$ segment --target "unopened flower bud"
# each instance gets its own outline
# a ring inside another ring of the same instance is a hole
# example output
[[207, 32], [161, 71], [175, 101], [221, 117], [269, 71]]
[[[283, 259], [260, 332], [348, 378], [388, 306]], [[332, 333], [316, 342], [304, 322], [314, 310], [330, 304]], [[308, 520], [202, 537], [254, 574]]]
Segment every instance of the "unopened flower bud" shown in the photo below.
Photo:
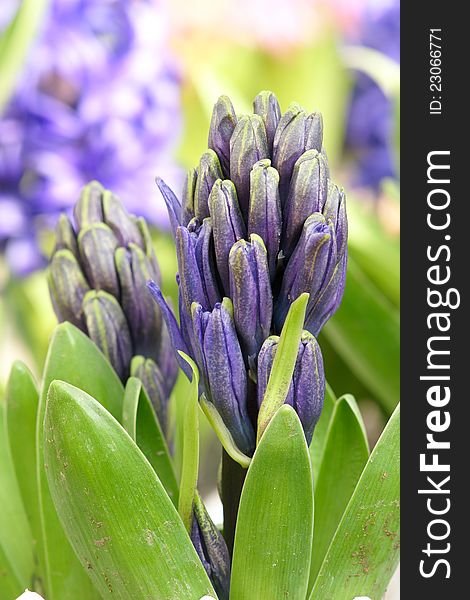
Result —
[[322, 315], [313, 316], [313, 309], [333, 274], [337, 263], [337, 256], [335, 230], [331, 221], [327, 222], [324, 216], [320, 213], [314, 213], [305, 222], [301, 236], [284, 272], [281, 288], [275, 308], [275, 317], [276, 329], [280, 331], [286, 317], [290, 304], [304, 292], [308, 292], [310, 295], [307, 307], [307, 316], [312, 317], [308, 329], [317, 336], [322, 324]]
[[230, 175], [230, 141], [237, 123], [237, 118], [232, 104], [230, 100], [227, 96], [221, 96], [217, 101], [213, 110], [209, 132], [208, 143], [208, 147], [216, 152], [219, 158], [225, 178]]
[[247, 408], [247, 373], [236, 331], [231, 304], [227, 298], [222, 303], [217, 304], [211, 313], [205, 313], [193, 305], [192, 315], [196, 343], [199, 343], [199, 354], [204, 359], [199, 361], [199, 368], [204, 371], [206, 382], [208, 400], [212, 402], [216, 408], [239, 449], [249, 456], [253, 450], [255, 439], [253, 427], [249, 418]]
[[54, 253], [50, 265], [48, 275], [48, 281], [50, 293], [54, 308], [61, 321], [68, 321], [80, 328], [84, 330], [85, 324], [82, 305], [83, 298], [90, 288], [76, 259], [70, 250], [66, 249], [62, 249]]
[[253, 104], [254, 113], [259, 115], [262, 119], [265, 126], [269, 152], [272, 153], [275, 133], [281, 117], [281, 110], [276, 96], [271, 91], [262, 91], [255, 97]]
[[250, 201], [248, 221], [248, 234], [258, 234], [263, 240], [267, 250], [270, 275], [273, 281], [275, 276], [281, 236], [282, 220], [279, 193], [279, 174], [271, 165], [270, 161], [266, 159], [255, 164], [250, 175]]
[[224, 538], [212, 521], [197, 492], [194, 501], [194, 514], [191, 535], [191, 540], [212, 583], [215, 591], [219, 600], [228, 600], [229, 596], [230, 578], [230, 558]]
[[282, 204], [286, 202], [292, 172], [297, 159], [307, 150], [314, 149], [320, 152], [322, 147], [323, 131], [322, 117], [320, 113], [314, 113], [308, 114], [299, 104], [293, 103], [281, 118], [275, 134], [273, 146], [273, 165], [278, 171], [280, 175], [280, 191]]
[[81, 230], [78, 236], [78, 243], [81, 261], [83, 268], [91, 287], [98, 290], [103, 290], [108, 292], [118, 298], [120, 291], [118, 277], [115, 269], [114, 254], [118, 246], [118, 241], [110, 228], [105, 223], [94, 223]]
[[208, 199], [213, 186], [216, 181], [223, 178], [222, 168], [216, 153], [211, 148], [201, 156], [199, 164], [197, 179], [194, 194], [194, 211], [195, 217], [201, 221], [205, 218], [209, 216], [209, 212]]
[[246, 237], [246, 227], [239, 207], [236, 190], [234, 185], [230, 180], [222, 181], [218, 180], [214, 185], [209, 199], [209, 203], [213, 232], [216, 261], [220, 278], [222, 283], [224, 292], [228, 295], [230, 286], [229, 279], [228, 259], [230, 250], [234, 243], [239, 240]]
[[254, 361], [259, 350], [264, 340], [270, 334], [272, 315], [272, 295], [266, 249], [262, 239], [254, 233], [250, 238], [250, 242], [243, 240], [238, 241], [231, 249], [229, 259], [230, 281], [230, 294], [234, 308], [234, 319], [242, 347], [248, 358]]
[[83, 302], [83, 307], [88, 335], [98, 346], [114, 367], [120, 378], [124, 380], [128, 377], [130, 364], [132, 356], [132, 342], [126, 318], [116, 298], [106, 292], [92, 290], [85, 295]]
[[230, 141], [230, 178], [235, 185], [236, 190], [241, 211], [245, 219], [247, 219], [249, 207], [250, 189], [250, 173], [253, 166], [258, 161], [269, 157], [269, 153], [266, 133], [263, 121], [259, 115], [243, 115], [239, 119]]
[[[291, 384], [285, 402], [293, 407], [297, 413], [302, 424], [308, 445], [310, 444], [315, 427], [320, 417], [323, 406], [325, 390], [325, 381], [322, 354], [317, 341], [314, 336], [305, 330], [302, 334]], [[261, 349], [258, 358], [258, 407], [263, 400], [279, 341], [278, 336], [272, 336], [266, 340]]]
[[327, 169], [322, 155], [315, 150], [309, 150], [300, 156], [295, 164], [287, 198], [284, 208], [283, 252], [285, 257], [289, 258], [297, 243], [306, 219], [315, 212], [321, 212], [327, 196], [328, 186]]

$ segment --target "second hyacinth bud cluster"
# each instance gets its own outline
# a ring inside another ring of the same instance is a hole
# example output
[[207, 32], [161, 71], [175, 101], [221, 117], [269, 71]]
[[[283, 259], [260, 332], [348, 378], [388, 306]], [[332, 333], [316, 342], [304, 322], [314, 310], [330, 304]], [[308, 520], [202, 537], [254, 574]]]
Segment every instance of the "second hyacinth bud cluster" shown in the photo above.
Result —
[[95, 181], [83, 188], [81, 196], [74, 208], [74, 226], [65, 214], [60, 217], [56, 230], [56, 244], [51, 259], [48, 276], [51, 299], [59, 321], [69, 321], [86, 333], [104, 353], [124, 383], [131, 373], [141, 379], [156, 410], [161, 426], [165, 430], [168, 399], [177, 376], [177, 365], [160, 311], [145, 290], [146, 283], [149, 279], [160, 281], [159, 269], [145, 220], [129, 215], [118, 198]]
[[[330, 180], [327, 157], [323, 147], [323, 126], [321, 113], [308, 113], [294, 102], [283, 115], [276, 97], [270, 92], [261, 92], [254, 100], [254, 114], [237, 116], [229, 98], [221, 97], [214, 107], [208, 141], [208, 149], [201, 158], [198, 168], [189, 170], [181, 202], [162, 180], [157, 181], [167, 205], [177, 248], [180, 326], [155, 285], [151, 285], [151, 291], [161, 308], [176, 350], [182, 350], [195, 360], [201, 373], [201, 391], [217, 410], [238, 448], [250, 457], [254, 450], [257, 413], [263, 397], [282, 327], [292, 302], [304, 292], [309, 294], [305, 323], [292, 382], [286, 401], [297, 410], [309, 443], [322, 408], [325, 386], [322, 356], [316, 338], [324, 324], [338, 308], [344, 291], [347, 257], [347, 223], [344, 192]], [[184, 360], [180, 365], [188, 372]]]

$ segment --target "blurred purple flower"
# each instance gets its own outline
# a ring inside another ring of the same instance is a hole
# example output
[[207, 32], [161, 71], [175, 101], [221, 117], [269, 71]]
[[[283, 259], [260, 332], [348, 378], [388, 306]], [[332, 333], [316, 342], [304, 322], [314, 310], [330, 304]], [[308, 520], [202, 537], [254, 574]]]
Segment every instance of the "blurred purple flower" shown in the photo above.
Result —
[[[358, 185], [370, 187], [378, 190], [383, 179], [389, 177], [397, 177], [393, 154], [394, 109], [392, 104], [378, 85], [364, 73], [358, 73], [350, 102], [346, 136], [346, 147], [356, 157], [358, 173]], [[397, 0], [373, 3], [364, 13], [360, 38], [356, 42], [381, 52], [398, 63], [400, 59], [400, 6]]]
[[25, 273], [43, 263], [36, 239], [41, 226], [54, 224], [58, 213], [72, 206], [82, 186], [91, 179], [98, 179], [117, 193], [130, 211], [144, 216], [153, 224], [167, 224], [166, 212], [155, 190], [154, 179], [156, 173], [164, 173], [177, 184], [180, 174], [169, 158], [180, 129], [179, 71], [167, 48], [164, 13], [160, 2], [141, 0], [52, 0], [40, 34], [31, 49], [16, 90], [0, 120], [0, 250], [4, 251], [14, 273]]

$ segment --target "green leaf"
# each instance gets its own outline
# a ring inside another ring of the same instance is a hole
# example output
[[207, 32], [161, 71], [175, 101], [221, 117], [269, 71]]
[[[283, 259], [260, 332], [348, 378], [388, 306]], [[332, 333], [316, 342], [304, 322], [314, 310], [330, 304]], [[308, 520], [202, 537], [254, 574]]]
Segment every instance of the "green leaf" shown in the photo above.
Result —
[[339, 525], [321, 568], [310, 596], [310, 600], [350, 600], [356, 596], [367, 596], [375, 600], [382, 598], [389, 581], [395, 570], [399, 557], [400, 480], [399, 465], [400, 435], [399, 424], [400, 414], [398, 405], [389, 421], [369, 459]]
[[298, 352], [309, 294], [303, 292], [291, 305], [281, 332], [278, 346], [265, 392], [260, 408], [258, 416], [257, 442], [258, 444], [269, 422], [277, 411], [284, 403], [290, 386]]
[[199, 423], [198, 412], [199, 408], [198, 401], [199, 372], [197, 367], [193, 360], [183, 352], [179, 351], [179, 353], [186, 362], [190, 365], [193, 375], [190, 387], [189, 395], [186, 402], [186, 408], [184, 418], [183, 454], [182, 469], [180, 484], [180, 493], [178, 507], [178, 512], [189, 534], [190, 533], [193, 519], [193, 504], [197, 486], [199, 465]]
[[296, 413], [289, 405], [282, 405], [270, 422], [256, 450], [248, 471], [241, 497], [235, 537], [230, 600], [289, 598], [291, 600], [305, 600], [307, 589], [313, 530], [313, 497], [311, 465], [303, 429]]
[[399, 315], [397, 311], [366, 276], [354, 260], [349, 258], [345, 292], [341, 306], [335, 315], [325, 326], [323, 331], [328, 340], [345, 362], [362, 382], [375, 396], [387, 413], [391, 413], [399, 401], [400, 385], [399, 377], [400, 349]]
[[7, 588], [15, 585], [15, 580], [23, 589], [32, 583], [33, 578], [34, 566], [32, 550], [32, 538], [11, 458], [9, 446], [7, 441], [5, 420], [5, 403], [0, 398], [0, 543], [0, 561], [7, 564], [6, 583]]
[[310, 587], [312, 587], [329, 546], [348, 503], [352, 495], [369, 455], [368, 443], [363, 422], [356, 403], [352, 396], [346, 395], [339, 399], [334, 407], [333, 413], [325, 442], [325, 447], [317, 479], [314, 481], [315, 497], [315, 526], [310, 573]]
[[178, 486], [166, 441], [155, 413], [141, 381], [134, 377], [130, 377], [127, 382], [124, 395], [122, 425], [141, 450], [154, 469], [173, 503], [177, 506], [178, 500]]
[[81, 562], [103, 597], [113, 596], [118, 599], [163, 598], [170, 600], [198, 600], [205, 594], [215, 595], [204, 569], [198, 558], [187, 533], [175, 509], [153, 469], [137, 446], [115, 419], [95, 400], [83, 391], [63, 382], [55, 381], [50, 385], [44, 425], [45, 451], [48, 479], [52, 496], [64, 528]]
[[313, 437], [309, 448], [314, 482], [316, 481], [322, 460], [331, 419], [333, 415], [336, 398], [332, 389], [327, 382], [326, 387], [323, 409], [319, 420], [315, 428]]
[[36, 448], [36, 423], [39, 398], [34, 379], [28, 367], [17, 360], [12, 367], [6, 390], [6, 432], [14, 468], [23, 504], [31, 530], [32, 536], [33, 551], [36, 566], [33, 584], [35, 590], [40, 591], [44, 575], [44, 551], [42, 540], [37, 473]]
[[78, 596], [84, 600], [99, 598], [98, 594], [94, 589], [85, 571], [76, 556], [63, 531], [51, 498], [44, 467], [43, 428], [47, 392], [50, 384], [54, 379], [60, 379], [78, 387], [93, 396], [116, 418], [121, 418], [124, 391], [121, 382], [112, 367], [97, 347], [85, 334], [69, 323], [63, 323], [56, 328], [51, 341], [46, 362], [40, 398], [37, 429], [38, 474], [42, 527], [45, 551], [46, 567], [46, 587], [48, 600], [75, 600]]
[[6, 556], [3, 551], [1, 543], [0, 544], [0, 598], [7, 600], [12, 600], [20, 595], [24, 591], [24, 587], [18, 580]]

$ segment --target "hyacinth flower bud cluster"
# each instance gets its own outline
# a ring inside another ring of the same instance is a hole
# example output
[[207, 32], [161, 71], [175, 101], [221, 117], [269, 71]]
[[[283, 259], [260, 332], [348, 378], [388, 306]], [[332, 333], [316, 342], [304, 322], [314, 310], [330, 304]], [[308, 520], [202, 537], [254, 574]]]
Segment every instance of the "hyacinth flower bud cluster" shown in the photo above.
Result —
[[215, 407], [239, 449], [250, 457], [254, 450], [257, 413], [263, 397], [276, 349], [279, 335], [292, 302], [304, 292], [309, 294], [304, 327], [291, 387], [286, 401], [297, 410], [309, 443], [322, 408], [325, 385], [321, 352], [316, 339], [322, 327], [338, 308], [344, 291], [347, 257], [347, 223], [344, 192], [331, 181], [326, 154], [323, 148], [323, 123], [320, 113], [309, 113], [294, 102], [283, 115], [274, 93], [262, 92], [254, 99], [254, 114], [237, 115], [228, 97], [220, 97], [214, 108], [206, 151], [197, 168], [188, 172], [181, 202], [162, 180], [157, 180], [168, 209], [178, 255], [180, 301], [180, 326], [165, 303], [157, 285], [149, 286], [167, 321], [175, 349], [184, 351], [194, 358], [201, 372], [202, 392]]
[[160, 281], [159, 269], [145, 220], [129, 215], [118, 198], [95, 181], [83, 188], [81, 196], [74, 208], [74, 226], [65, 214], [60, 217], [56, 230], [56, 241], [49, 268], [48, 277], [51, 299], [59, 321], [69, 321], [86, 333], [97, 345], [109, 360], [123, 382], [131, 373], [141, 379], [156, 410], [161, 426], [165, 430], [167, 402], [177, 376], [177, 365], [160, 310], [145, 291], [146, 280], [153, 279]]

